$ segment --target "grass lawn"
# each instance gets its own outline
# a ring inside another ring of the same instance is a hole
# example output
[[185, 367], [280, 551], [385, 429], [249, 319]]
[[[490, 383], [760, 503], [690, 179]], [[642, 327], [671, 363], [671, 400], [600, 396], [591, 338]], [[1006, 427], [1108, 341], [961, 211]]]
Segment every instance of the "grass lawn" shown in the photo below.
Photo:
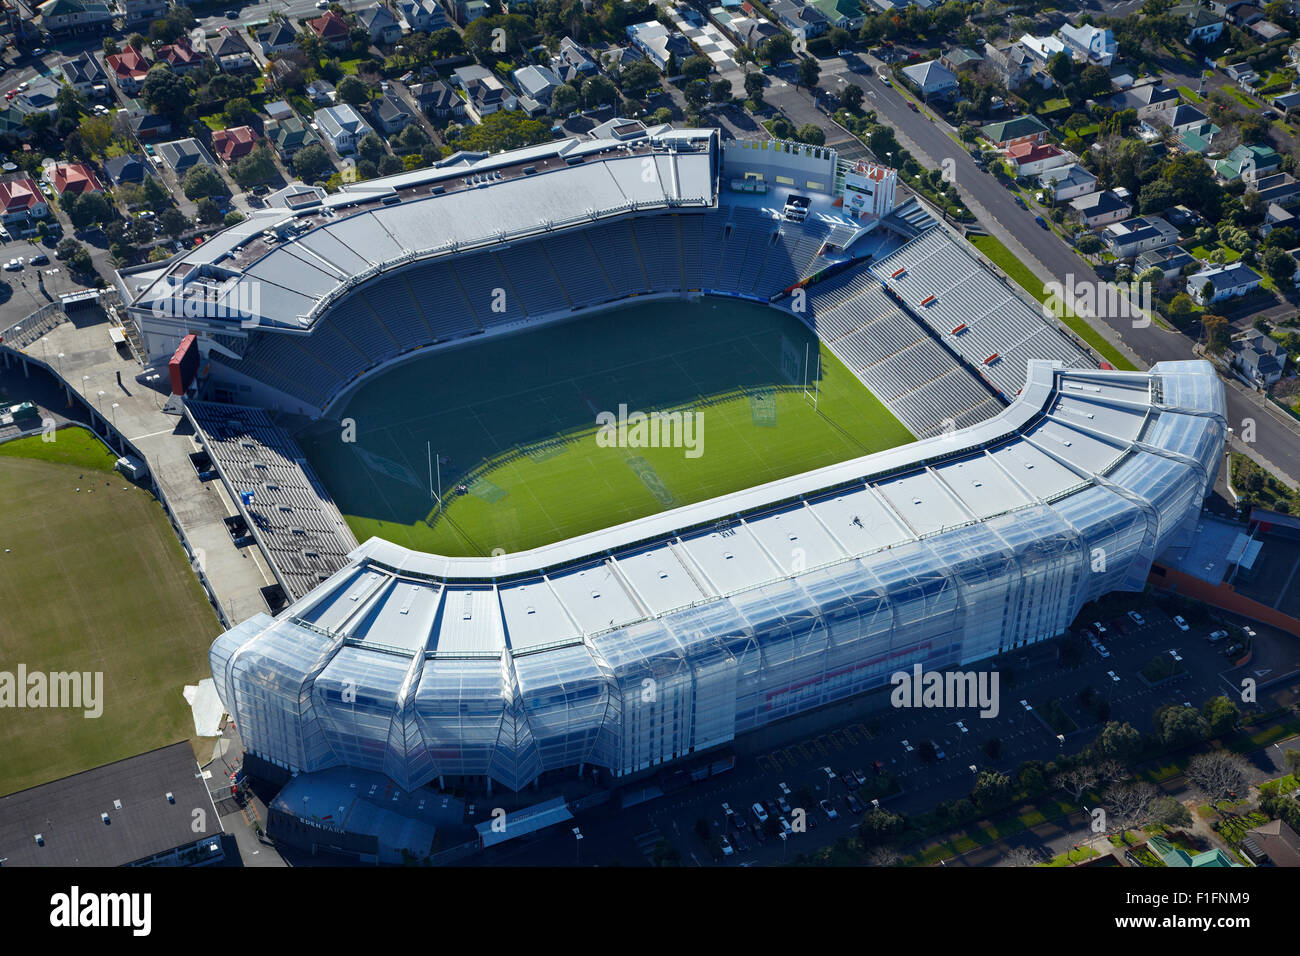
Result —
[[25, 663], [28, 673], [60, 671], [102, 672], [102, 716], [89, 720], [80, 709], [16, 709], [5, 712], [5, 733], [0, 736], [0, 793], [9, 793], [185, 739], [198, 746], [182, 687], [207, 676], [207, 649], [221, 628], [157, 500], [110, 470], [115, 457], [82, 429], [63, 429], [53, 444], [25, 438], [0, 446], [0, 499], [6, 503], [0, 534], [0, 566], [0, 668], [12, 672]]
[[1231, 249], [1221, 243], [1216, 242], [1213, 246], [1198, 245], [1189, 250], [1194, 257], [1204, 260], [1208, 260], [1211, 254], [1216, 250], [1221, 250], [1224, 255], [1225, 263], [1229, 263], [1234, 262], [1241, 258], [1241, 253]]
[[[1022, 288], [1041, 302], [1046, 302], [1047, 294], [1043, 288], [1043, 282], [1036, 277], [1031, 270], [1012, 254], [1000, 240], [990, 235], [971, 236], [972, 243]], [[1123, 370], [1136, 370], [1135, 366], [1122, 355], [1114, 346], [1083, 319], [1067, 310], [1062, 318], [1062, 322], [1093, 348], [1115, 368]]]
[[1193, 104], [1202, 102], [1202, 97], [1188, 86], [1178, 86], [1177, 89], [1181, 96], [1189, 103]]
[[1055, 857], [1051, 861], [1039, 865], [1047, 867], [1067, 867], [1100, 857], [1102, 853], [1090, 846], [1083, 846], [1076, 850], [1072, 848], [1064, 853]]
[[222, 114], [210, 114], [205, 116], [201, 116], [200, 119], [210, 130], [217, 132], [226, 128], [225, 120]]
[[[482, 555], [523, 550], [913, 441], [913, 436], [830, 352], [822, 347], [818, 410], [803, 395], [804, 360], [809, 355], [815, 376], [819, 343], [801, 322], [766, 306], [709, 298], [700, 303], [667, 302], [634, 306], [416, 359], [361, 387], [337, 415], [356, 421], [356, 443], [343, 443], [338, 423], [322, 422], [300, 436], [301, 444], [360, 541], [376, 534], [406, 546], [448, 555]], [[680, 411], [699, 423], [693, 439], [667, 447], [598, 442], [597, 414], [618, 414], [621, 405], [627, 412]], [[446, 504], [440, 513], [429, 490], [440, 478]]]
[[1224, 89], [1236, 100], [1248, 108], [1253, 109], [1258, 109], [1264, 106], [1260, 102], [1233, 86], [1225, 86]]

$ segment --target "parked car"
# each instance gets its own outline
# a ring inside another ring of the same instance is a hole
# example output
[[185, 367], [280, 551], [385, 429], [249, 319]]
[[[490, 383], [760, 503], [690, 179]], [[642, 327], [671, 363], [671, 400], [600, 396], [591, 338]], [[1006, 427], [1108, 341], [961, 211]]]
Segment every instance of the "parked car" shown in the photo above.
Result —
[[864, 772], [860, 769], [856, 769], [854, 772], [854, 776], [859, 786], [865, 785], [867, 781], [867, 778]]
[[1244, 651], [1245, 647], [1240, 643], [1234, 643], [1224, 651], [1226, 657], [1231, 658], [1235, 657]]
[[18, 271], [22, 269], [22, 261], [17, 258], [13, 258], [6, 262], [3, 268], [7, 271]]
[[1093, 646], [1101, 659], [1109, 659], [1110, 654], [1106, 647], [1102, 644], [1099, 643]]
[[760, 828], [767, 822], [768, 818], [767, 812], [761, 803], [755, 802], [751, 808], [754, 816]]
[[720, 842], [721, 850], [724, 856], [731, 856], [735, 852], [733, 847], [727, 836], [724, 835], [719, 838]]
[[1212, 643], [1216, 643], [1224, 639], [1228, 636], [1227, 632], [1223, 630], [1217, 630], [1210, 633], [1207, 638], [1207, 642]]
[[1044, 230], [1048, 229], [1047, 223], [1042, 216], [1035, 216], [1035, 222]]
[[30, 265], [48, 265], [50, 260], [49, 260], [48, 255], [42, 252], [38, 252], [28, 260]]
[[1013, 199], [1018, 206], [1023, 209], [1027, 208], [1022, 198], [1017, 194], [1013, 194]]
[[1179, 615], [1177, 615], [1172, 619], [1181, 632], [1186, 632], [1189, 630], [1189, 626], [1183, 617]]
[[1140, 626], [1144, 625], [1145, 621], [1142, 615], [1136, 611], [1130, 611], [1128, 614], [1129, 618], [1136, 624]]
[[913, 112], [918, 112], [918, 107], [914, 101], [908, 100], [907, 103], [909, 109]]
[[850, 793], [846, 795], [846, 803], [851, 813], [855, 815], [860, 815], [864, 812], [865, 808], [861, 801], [853, 794]]
[[838, 813], [827, 799], [823, 799], [818, 803], [829, 820], [834, 820], [838, 818]]

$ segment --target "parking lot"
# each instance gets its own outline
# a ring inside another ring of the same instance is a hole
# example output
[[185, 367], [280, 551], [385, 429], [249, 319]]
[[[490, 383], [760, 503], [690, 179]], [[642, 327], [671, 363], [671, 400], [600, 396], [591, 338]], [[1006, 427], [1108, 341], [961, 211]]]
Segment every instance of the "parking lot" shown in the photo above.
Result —
[[[675, 844], [687, 864], [760, 865], [795, 858], [851, 834], [874, 794], [884, 807], [909, 813], [927, 812], [938, 803], [968, 796], [979, 771], [992, 768], [1011, 774], [1026, 760], [1049, 760], [1061, 752], [1077, 752], [1092, 741], [1104, 723], [1097, 714], [1109, 707], [1108, 720], [1126, 721], [1142, 732], [1151, 730], [1153, 712], [1162, 705], [1188, 703], [1198, 708], [1209, 698], [1223, 693], [1238, 700], [1240, 676], [1223, 652], [1231, 640], [1206, 641], [1217, 625], [1190, 625], [1185, 632], [1158, 607], [1135, 601], [1142, 625], [1125, 616], [1103, 621], [1106, 658], [1084, 640], [1082, 656], [1075, 662], [1060, 660], [1061, 640], [1009, 653], [990, 663], [998, 673], [998, 714], [984, 719], [976, 708], [889, 709], [886, 692], [867, 695], [861, 717], [803, 739], [738, 760], [735, 771], [645, 805], [650, 827], [636, 835], [636, 844], [647, 857], [660, 838]], [[1153, 686], [1138, 673], [1152, 661], [1166, 657], [1178, 674]], [[768, 819], [761, 825], [752, 805], [757, 801]], [[796, 826], [797, 811], [802, 809], [807, 828]], [[719, 836], [726, 834], [730, 852], [720, 850]], [[700, 819], [708, 823], [709, 840], [702, 839]], [[825, 799], [836, 813], [833, 820], [820, 803]], [[898, 782], [896, 792], [887, 793], [890, 778]]]

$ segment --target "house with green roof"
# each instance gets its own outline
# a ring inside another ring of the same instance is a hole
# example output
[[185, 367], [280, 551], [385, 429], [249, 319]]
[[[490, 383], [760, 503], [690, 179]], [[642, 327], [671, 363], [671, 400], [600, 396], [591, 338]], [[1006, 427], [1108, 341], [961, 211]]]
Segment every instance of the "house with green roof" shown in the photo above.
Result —
[[1009, 120], [987, 124], [981, 130], [982, 136], [1000, 150], [1021, 143], [1042, 143], [1046, 140], [1049, 129], [1043, 122], [1031, 115], [1021, 115]]
[[1197, 127], [1184, 130], [1180, 135], [1180, 143], [1185, 150], [1204, 156], [1212, 146], [1213, 140], [1221, 131], [1220, 126], [1207, 122]]
[[319, 137], [294, 114], [281, 120], [268, 120], [264, 125], [265, 135], [281, 158], [290, 162], [294, 155], [306, 145], [319, 145]]
[[1232, 182], [1239, 179], [1253, 185], [1259, 177], [1279, 168], [1280, 164], [1280, 157], [1272, 147], [1255, 145], [1238, 145], [1227, 156], [1214, 163], [1213, 167], [1217, 176], [1224, 182]]
[[48, 0], [37, 7], [41, 27], [52, 32], [74, 32], [111, 24], [113, 16], [107, 4], [98, 0]]
[[976, 69], [984, 62], [984, 57], [969, 48], [963, 47], [954, 47], [941, 55], [939, 62], [954, 73], [959, 73]]
[[810, 0], [809, 5], [815, 7], [827, 20], [832, 26], [836, 26], [851, 30], [857, 30], [862, 26], [865, 20], [865, 14], [858, 0]]
[[1219, 848], [1214, 848], [1193, 855], [1175, 846], [1166, 837], [1154, 836], [1148, 840], [1148, 847], [1157, 854], [1167, 867], [1180, 868], [1216, 868], [1239, 867], [1243, 865], [1232, 860], [1226, 852]]

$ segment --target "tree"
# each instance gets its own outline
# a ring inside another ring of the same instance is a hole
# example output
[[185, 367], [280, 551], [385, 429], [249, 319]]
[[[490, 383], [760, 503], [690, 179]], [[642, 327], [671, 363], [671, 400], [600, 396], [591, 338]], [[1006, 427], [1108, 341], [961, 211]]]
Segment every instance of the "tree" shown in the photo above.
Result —
[[346, 75], [338, 83], [335, 89], [338, 98], [350, 105], [357, 106], [369, 100], [369, 88], [354, 75]]
[[1168, 705], [1158, 709], [1153, 717], [1154, 732], [1167, 747], [1176, 747], [1202, 740], [1208, 735], [1208, 724], [1198, 711], [1193, 708], [1180, 705]]
[[1092, 749], [1098, 756], [1123, 761], [1129, 759], [1137, 753], [1141, 745], [1141, 737], [1138, 731], [1128, 723], [1108, 722], [1092, 744]]
[[820, 74], [820, 68], [817, 60], [812, 57], [805, 57], [800, 60], [798, 67], [798, 83], [810, 89], [818, 85]]
[[566, 116], [577, 110], [580, 104], [580, 94], [571, 85], [565, 84], [556, 88], [552, 94], [551, 107], [553, 112], [560, 116]]
[[1095, 767], [1087, 763], [1080, 763], [1058, 774], [1054, 779], [1054, 784], [1071, 795], [1076, 802], [1082, 798], [1083, 793], [1089, 790], [1097, 784], [1099, 778]]
[[679, 75], [680, 71], [680, 64], [675, 52], [670, 52], [665, 64], [665, 68], [664, 72], [667, 77], [671, 78]]
[[191, 223], [177, 208], [171, 207], [163, 212], [159, 219], [165, 233], [174, 239], [189, 229]]
[[710, 99], [715, 102], [729, 102], [732, 98], [732, 87], [730, 81], [724, 79], [720, 79], [710, 84]]
[[1073, 61], [1069, 54], [1062, 52], [1057, 52], [1047, 60], [1047, 72], [1057, 84], [1063, 87], [1069, 83], [1073, 76]]
[[253, 151], [247, 156], [231, 164], [230, 171], [232, 178], [244, 189], [270, 181], [276, 177], [277, 171], [270, 149], [264, 145]]
[[386, 154], [380, 158], [378, 166], [378, 171], [380, 175], [392, 175], [403, 171], [404, 167], [402, 160], [396, 156], [391, 154]]
[[230, 127], [245, 125], [251, 122], [257, 114], [250, 101], [244, 97], [236, 97], [227, 101], [224, 115], [226, 123]]
[[682, 76], [689, 81], [704, 79], [712, 70], [712, 63], [708, 58], [700, 55], [694, 55], [687, 58], [682, 65]]
[[888, 843], [906, 827], [905, 817], [882, 808], [872, 808], [863, 815], [859, 831], [862, 842], [867, 846], [880, 846]]
[[862, 88], [853, 84], [847, 84], [841, 94], [841, 102], [847, 109], [853, 112], [857, 112], [861, 107], [864, 97], [864, 92]]
[[87, 116], [81, 119], [78, 127], [83, 144], [94, 154], [102, 155], [112, 141], [113, 135], [112, 123], [110, 117], [100, 116]]
[[481, 123], [461, 132], [456, 139], [456, 148], [469, 150], [494, 152], [538, 144], [550, 139], [550, 123], [529, 119], [519, 110], [499, 110], [483, 118]]
[[214, 225], [222, 220], [221, 208], [217, 202], [209, 197], [204, 197], [197, 202], [197, 213], [199, 221], [205, 224]]
[[113, 205], [103, 193], [91, 192], [80, 195], [68, 192], [60, 200], [74, 227], [79, 229], [98, 224], [102, 226], [117, 218]]
[[1208, 797], [1212, 804], [1241, 791], [1247, 782], [1248, 765], [1241, 757], [1229, 751], [1220, 750], [1194, 756], [1187, 767], [1186, 779]]
[[825, 141], [825, 131], [819, 126], [812, 123], [808, 123], [799, 127], [795, 134], [795, 139], [801, 142], [818, 146], [823, 145]]
[[1076, 244], [1076, 249], [1080, 252], [1086, 255], [1094, 255], [1101, 252], [1104, 248], [1104, 243], [1098, 236], [1092, 233], [1087, 233], [1080, 237]]
[[[1202, 315], [1202, 326], [1206, 341], [1206, 346], [1212, 353], [1221, 354], [1228, 349], [1231, 339], [1231, 328], [1226, 318], [1220, 315], [1206, 313]], [[1203, 722], [1198, 713], [1197, 718]]]
[[1287, 253], [1277, 246], [1266, 246], [1261, 257], [1261, 264], [1264, 270], [1280, 288], [1288, 288], [1292, 286], [1297, 262]]
[[213, 168], [205, 163], [200, 162], [190, 169], [185, 175], [182, 181], [182, 189], [185, 197], [196, 202], [200, 197], [210, 196], [227, 196], [229, 191], [223, 179]]
[[1168, 308], [1169, 316], [1176, 324], [1180, 325], [1188, 321], [1197, 310], [1194, 302], [1188, 294], [1180, 292], [1173, 297]]
[[1107, 811], [1107, 829], [1116, 833], [1123, 833], [1130, 829], [1142, 827], [1150, 821], [1152, 805], [1159, 793], [1155, 786], [1143, 781], [1110, 788], [1106, 793], [1103, 805]]
[[618, 95], [616, 87], [607, 77], [597, 75], [589, 78], [582, 85], [582, 101], [589, 107], [597, 107], [616, 102]]
[[186, 78], [175, 73], [165, 64], [155, 64], [149, 71], [141, 89], [141, 97], [154, 113], [167, 116], [173, 119], [180, 119], [195, 100], [193, 91]]
[[703, 80], [699, 80], [688, 83], [684, 90], [684, 96], [689, 106], [693, 109], [698, 110], [706, 100], [708, 92], [707, 84]]
[[744, 79], [744, 87], [747, 96], [757, 104], [761, 104], [763, 100], [764, 80], [762, 73], [747, 73]]
[[330, 161], [326, 152], [322, 146], [315, 144], [304, 147], [295, 154], [292, 161], [293, 168], [296, 175], [305, 182], [314, 182], [322, 178], [324, 173], [331, 168]]
[[1168, 796], [1158, 796], [1152, 802], [1150, 808], [1150, 818], [1154, 822], [1167, 827], [1189, 826], [1192, 822], [1191, 815], [1186, 806], [1175, 798]]
[[790, 58], [793, 52], [792, 41], [787, 34], [781, 33], [768, 38], [759, 48], [759, 54], [762, 59], [770, 63], [777, 63]]
[[1012, 784], [1007, 776], [997, 771], [984, 770], [980, 772], [972, 792], [971, 797], [975, 804], [984, 810], [999, 806], [1011, 797], [1012, 791]]

